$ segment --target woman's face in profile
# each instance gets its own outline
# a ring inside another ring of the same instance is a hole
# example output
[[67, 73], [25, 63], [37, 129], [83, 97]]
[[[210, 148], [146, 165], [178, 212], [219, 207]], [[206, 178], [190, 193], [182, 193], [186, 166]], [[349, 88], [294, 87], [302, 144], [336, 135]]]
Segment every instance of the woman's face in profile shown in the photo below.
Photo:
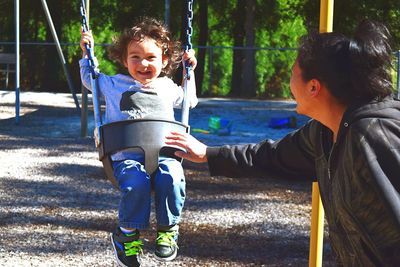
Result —
[[293, 66], [290, 81], [290, 85], [291, 93], [297, 104], [297, 105], [296, 109], [297, 113], [306, 115], [307, 109], [308, 109], [307, 105], [308, 103], [306, 95], [306, 90], [308, 83], [303, 80], [301, 70], [297, 61], [296, 61]]

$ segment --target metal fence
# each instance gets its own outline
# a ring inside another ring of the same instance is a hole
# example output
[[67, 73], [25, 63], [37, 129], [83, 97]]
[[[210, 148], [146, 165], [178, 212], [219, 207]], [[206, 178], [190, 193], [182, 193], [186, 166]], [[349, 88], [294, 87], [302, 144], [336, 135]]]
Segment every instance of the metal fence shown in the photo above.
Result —
[[[286, 48], [264, 47], [254, 47], [250, 48], [246, 47], [224, 46], [194, 46], [194, 48], [199, 50], [202, 49], [206, 50], [205, 71], [203, 83], [203, 87], [205, 90], [212, 91], [213, 87], [217, 80], [221, 79], [221, 75], [228, 77], [231, 75], [231, 69], [226, 68], [221, 71], [217, 70], [216, 60], [220, 55], [222, 51], [230, 51], [231, 54], [235, 50], [254, 50], [258, 53], [267, 52], [277, 52], [292, 53], [296, 51], [296, 48]], [[400, 99], [400, 50], [393, 52], [393, 82], [395, 89], [395, 93]], [[9, 65], [3, 64], [0, 61], [0, 79], [2, 83], [1, 88], [5, 88], [5, 83], [8, 82], [12, 87], [13, 83], [13, 72]], [[55, 49], [55, 43], [51, 42], [21, 42], [21, 45], [26, 54], [28, 49], [29, 50], [36, 46], [49, 47], [45, 49]], [[0, 42], [0, 53], [6, 52], [9, 53], [14, 50], [15, 42]], [[75, 47], [79, 50], [79, 43], [61, 43], [63, 50]], [[111, 44], [96, 44], [96, 45], [105, 48]], [[255, 60], [259, 60], [262, 58], [266, 58], [266, 56], [257, 56]], [[259, 71], [258, 72], [262, 72], [265, 70]]]

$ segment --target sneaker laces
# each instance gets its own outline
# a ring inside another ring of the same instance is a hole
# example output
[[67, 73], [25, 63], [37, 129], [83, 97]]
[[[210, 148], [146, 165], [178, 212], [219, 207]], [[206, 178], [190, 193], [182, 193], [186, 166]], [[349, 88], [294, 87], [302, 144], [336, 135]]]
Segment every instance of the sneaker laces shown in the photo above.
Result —
[[175, 246], [177, 247], [176, 240], [175, 242], [176, 231], [168, 231], [166, 232], [158, 232], [158, 236], [156, 240], [157, 244], [157, 245], [168, 246], [170, 247]]
[[126, 256], [132, 256], [140, 254], [142, 254], [143, 250], [142, 248], [143, 244], [142, 240], [135, 240], [133, 241], [124, 243], [125, 252]]

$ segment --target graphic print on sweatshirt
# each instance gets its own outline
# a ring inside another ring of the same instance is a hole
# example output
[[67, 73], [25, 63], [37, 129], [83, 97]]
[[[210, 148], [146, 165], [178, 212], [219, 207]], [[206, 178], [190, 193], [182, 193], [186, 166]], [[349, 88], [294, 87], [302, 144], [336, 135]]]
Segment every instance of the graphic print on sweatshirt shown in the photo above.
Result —
[[127, 91], [122, 94], [120, 105], [120, 110], [129, 116], [129, 119], [164, 119], [171, 120], [171, 114], [173, 118], [173, 109], [172, 104], [168, 106], [166, 101], [161, 98], [156, 92], [145, 92], [131, 91]]

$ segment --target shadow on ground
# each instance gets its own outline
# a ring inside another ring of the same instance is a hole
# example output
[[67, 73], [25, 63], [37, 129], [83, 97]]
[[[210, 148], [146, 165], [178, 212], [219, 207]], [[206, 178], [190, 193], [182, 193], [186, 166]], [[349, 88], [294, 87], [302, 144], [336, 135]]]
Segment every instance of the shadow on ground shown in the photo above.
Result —
[[[97, 160], [93, 139], [89, 137], [80, 138], [80, 119], [74, 108], [62, 108], [32, 104], [24, 107], [32, 111], [22, 116], [19, 125], [15, 125], [15, 118], [0, 120], [0, 151], [5, 151], [11, 160], [24, 160], [24, 155], [28, 157], [22, 165], [25, 170], [17, 171], [7, 159], [2, 159], [7, 163], [0, 171], [0, 232], [2, 253], [25, 253], [36, 255], [57, 253], [61, 257], [65, 254], [77, 254], [85, 252], [110, 250], [106, 233], [111, 231], [116, 227], [119, 193], [104, 177], [101, 165]], [[296, 183], [289, 180], [274, 178], [235, 179], [219, 177], [209, 177], [207, 166], [183, 162], [187, 179], [187, 196], [181, 228], [180, 245], [180, 255], [175, 262], [177, 266], [307, 266], [309, 245], [309, 212], [311, 183]], [[154, 248], [155, 228], [155, 220], [152, 214], [151, 229], [142, 232], [145, 239], [145, 250], [150, 252]], [[326, 241], [324, 260], [324, 266], [334, 266], [332, 254]], [[241, 222], [241, 216], [253, 216], [257, 215], [253, 221]], [[277, 217], [281, 214], [291, 216], [282, 221]], [[90, 233], [97, 233], [92, 238]]]

